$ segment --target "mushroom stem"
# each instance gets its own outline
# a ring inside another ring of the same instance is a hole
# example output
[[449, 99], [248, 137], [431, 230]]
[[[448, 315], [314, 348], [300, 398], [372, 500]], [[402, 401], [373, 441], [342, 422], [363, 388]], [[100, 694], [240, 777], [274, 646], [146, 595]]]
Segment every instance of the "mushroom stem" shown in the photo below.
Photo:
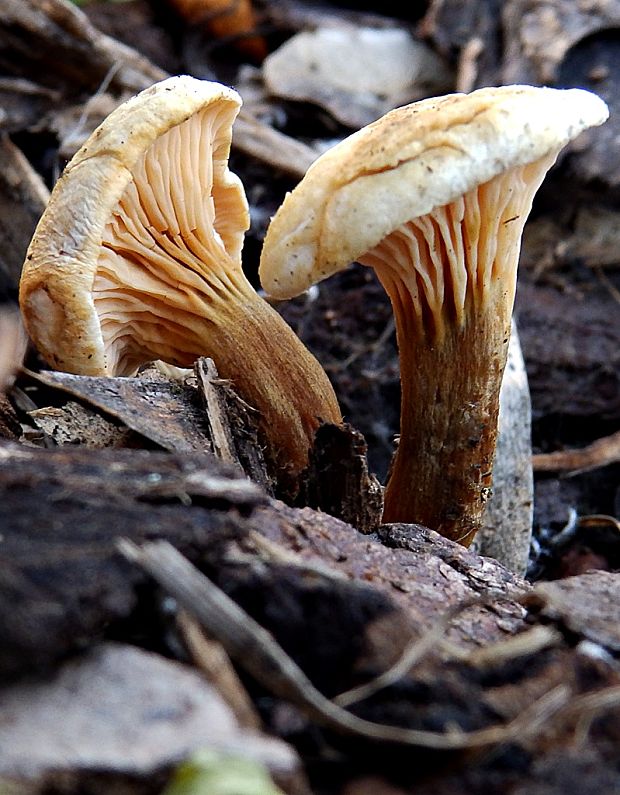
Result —
[[490, 493], [497, 429], [500, 384], [506, 359], [510, 329], [510, 318], [499, 304], [500, 317], [491, 309], [483, 315], [468, 319], [463, 328], [451, 328], [439, 345], [419, 338], [405, 316], [398, 325], [401, 378], [401, 417], [400, 438], [385, 492], [383, 522], [415, 522], [435, 529], [443, 535], [468, 546], [481, 524], [485, 504]]
[[[127, 297], [116, 298], [119, 287], [112, 279], [122, 277], [121, 265], [117, 260], [115, 268], [106, 268], [102, 262], [95, 280], [94, 301], [106, 350], [106, 369], [110, 374], [132, 375], [145, 360], [160, 359], [180, 367], [190, 367], [199, 356], [208, 356], [215, 361], [220, 377], [230, 381], [240, 396], [259, 413], [258, 425], [272, 474], [282, 496], [294, 496], [297, 489], [297, 477], [306, 466], [315, 431], [322, 422], [341, 423], [342, 419], [336, 396], [325, 371], [275, 309], [259, 296], [237, 266], [220, 262], [217, 280], [212, 272], [197, 289], [193, 289], [190, 274], [165, 306], [149, 297], [166, 288], [157, 270], [134, 274], [135, 287], [144, 287], [140, 280], [149, 280], [150, 290], [138, 290], [134, 296], [134, 320], [130, 328], [116, 309], [121, 299], [126, 305]], [[109, 249], [107, 258], [114, 256]]]
[[[395, 317], [401, 369], [401, 417], [400, 438], [386, 487], [383, 520], [387, 522], [417, 522], [467, 546], [481, 525], [485, 504], [490, 494], [496, 440], [500, 388], [507, 355], [522, 231], [536, 191], [558, 153], [554, 152], [533, 163], [513, 168], [421, 219], [414, 219], [395, 230], [358, 261], [374, 268], [392, 303]], [[397, 264], [403, 261], [415, 263], [413, 273]], [[406, 258], [394, 255], [407, 250]]]
[[315, 432], [322, 422], [341, 424], [342, 418], [336, 396], [329, 380], [320, 364], [276, 311], [257, 295], [242, 304], [239, 313], [222, 329], [209, 329], [209, 336], [202, 346], [216, 362], [220, 376], [231, 381], [240, 396], [259, 412], [258, 425], [265, 451], [281, 496], [297, 496], [299, 474], [308, 466], [309, 452], [313, 445]]

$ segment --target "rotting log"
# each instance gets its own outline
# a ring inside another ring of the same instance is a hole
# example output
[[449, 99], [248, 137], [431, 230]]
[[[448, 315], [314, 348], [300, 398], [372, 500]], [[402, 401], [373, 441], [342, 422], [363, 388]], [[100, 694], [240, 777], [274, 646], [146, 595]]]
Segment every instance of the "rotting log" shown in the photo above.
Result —
[[167, 538], [195, 560], [211, 546], [246, 532], [242, 517], [266, 499], [258, 487], [205, 453], [182, 456], [139, 450], [88, 450], [72, 448], [45, 451], [6, 443], [0, 449], [0, 525], [2, 532], [0, 558], [0, 677], [49, 664], [68, 652], [93, 642], [110, 622], [128, 617], [137, 602], [134, 588], [140, 579], [115, 550], [115, 539], [122, 534], [134, 539]]
[[[553, 731], [551, 749], [568, 747], [581, 702], [597, 695], [588, 684], [593, 673], [591, 660], [564, 642], [564, 631], [582, 631], [564, 621], [561, 593], [539, 595], [553, 610], [542, 610], [545, 622], [559, 614], [558, 627], [528, 630], [526, 607], [531, 587], [494, 561], [482, 558], [427, 529], [413, 525], [384, 525], [371, 535], [363, 535], [344, 522], [310, 508], [296, 509], [271, 499], [234, 469], [201, 452], [170, 453], [141, 450], [38, 449], [7, 443], [0, 448], [0, 521], [3, 533], [0, 564], [0, 632], [5, 641], [0, 654], [0, 678], [52, 667], [70, 652], [97, 645], [102, 638], [123, 637], [131, 642], [162, 643], [162, 592], [117, 551], [120, 536], [138, 543], [166, 538], [267, 631], [320, 691], [329, 697], [373, 681], [413, 650], [412, 662], [391, 684], [349, 707], [361, 719], [386, 726], [390, 737], [417, 736], [418, 730], [438, 737], [438, 749], [421, 751], [405, 745], [405, 757], [372, 753], [374, 768], [382, 773], [391, 762], [408, 759], [408, 767], [434, 777], [446, 767], [445, 742], [453, 748], [447, 726], [458, 725], [463, 729], [452, 765], [475, 772], [484, 781], [484, 760], [474, 751], [480, 736], [493, 743], [515, 742], [532, 751], [546, 722]], [[279, 709], [283, 702], [268, 690], [271, 673], [267, 666], [263, 680], [250, 686], [275, 734], [307, 732], [316, 736], [316, 725], [297, 701], [299, 713]], [[327, 744], [349, 759], [377, 748], [371, 737], [344, 733], [329, 723], [324, 727]], [[616, 688], [618, 674], [602, 660], [597, 661], [596, 688]], [[599, 583], [608, 599], [613, 595], [614, 580]], [[607, 645], [612, 634], [603, 627], [595, 641]], [[612, 717], [603, 726], [608, 737], [617, 731]], [[175, 632], [168, 613], [166, 635]], [[602, 621], [615, 621], [612, 611]], [[468, 731], [474, 744], [468, 752]]]
[[[393, 657], [417, 628], [425, 628], [452, 605], [493, 588], [509, 597], [522, 589], [522, 581], [468, 553], [445, 545], [430, 531], [415, 532], [417, 546], [391, 550], [337, 519], [310, 509], [293, 509], [271, 499], [238, 471], [204, 454], [179, 455], [145, 450], [58, 448], [49, 451], [7, 443], [0, 448], [0, 522], [3, 536], [0, 564], [0, 676], [12, 675], [29, 668], [46, 666], [78, 647], [91, 644], [109, 626], [128, 618], [136, 606], [136, 589], [143, 580], [117, 553], [115, 545], [120, 535], [135, 541], [164, 538], [193, 560], [209, 567], [227, 589], [250, 601], [259, 620], [265, 619], [275, 634], [288, 636], [312, 668], [323, 665], [322, 644], [330, 645], [334, 659], [344, 655], [352, 666], [366, 645], [366, 627], [385, 616], [388, 640], [381, 653]], [[520, 628], [522, 611], [511, 599], [495, 613], [480, 607], [470, 628], [456, 629], [456, 637], [478, 643]], [[261, 566], [250, 566], [229, 556], [232, 541], [242, 554], [246, 547]], [[266, 550], [253, 550], [259, 538], [275, 553], [275, 564], [265, 565]], [[290, 563], [289, 557], [308, 558], [312, 575], [308, 580], [307, 562], [301, 567]]]

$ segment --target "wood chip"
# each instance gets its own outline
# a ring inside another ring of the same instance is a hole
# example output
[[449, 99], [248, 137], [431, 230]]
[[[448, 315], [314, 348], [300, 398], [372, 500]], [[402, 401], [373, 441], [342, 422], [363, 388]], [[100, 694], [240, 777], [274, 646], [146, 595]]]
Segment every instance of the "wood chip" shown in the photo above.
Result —
[[211, 443], [206, 421], [196, 390], [181, 385], [164, 377], [122, 378], [83, 376], [59, 372], [44, 371], [39, 373], [28, 372], [28, 377], [46, 386], [56, 388], [91, 407], [102, 411], [166, 450], [175, 451], [211, 451]]

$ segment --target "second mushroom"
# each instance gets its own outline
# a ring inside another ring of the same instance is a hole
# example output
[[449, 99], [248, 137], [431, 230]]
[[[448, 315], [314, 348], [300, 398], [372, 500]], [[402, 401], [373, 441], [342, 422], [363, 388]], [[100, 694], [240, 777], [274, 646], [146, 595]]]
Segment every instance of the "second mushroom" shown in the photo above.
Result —
[[395, 110], [336, 145], [316, 161], [273, 218], [264, 241], [260, 270], [263, 287], [277, 298], [289, 298], [356, 261], [373, 268], [391, 300], [395, 318], [401, 370], [401, 435], [385, 491], [384, 522], [418, 522], [468, 546], [479, 528], [492, 481], [500, 386], [506, 359], [522, 231], [536, 192], [561, 149], [586, 128], [603, 123], [609, 114], [605, 103], [594, 94], [578, 89], [561, 90], [525, 86], [507, 86], [425, 100]]

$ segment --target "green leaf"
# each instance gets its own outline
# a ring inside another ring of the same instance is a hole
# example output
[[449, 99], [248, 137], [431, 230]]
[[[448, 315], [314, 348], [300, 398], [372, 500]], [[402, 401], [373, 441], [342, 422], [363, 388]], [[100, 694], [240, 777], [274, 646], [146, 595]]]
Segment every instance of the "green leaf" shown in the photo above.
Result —
[[209, 750], [197, 753], [179, 766], [162, 795], [283, 795], [282, 791], [276, 787], [266, 769], [257, 762], [236, 756], [223, 754]]

